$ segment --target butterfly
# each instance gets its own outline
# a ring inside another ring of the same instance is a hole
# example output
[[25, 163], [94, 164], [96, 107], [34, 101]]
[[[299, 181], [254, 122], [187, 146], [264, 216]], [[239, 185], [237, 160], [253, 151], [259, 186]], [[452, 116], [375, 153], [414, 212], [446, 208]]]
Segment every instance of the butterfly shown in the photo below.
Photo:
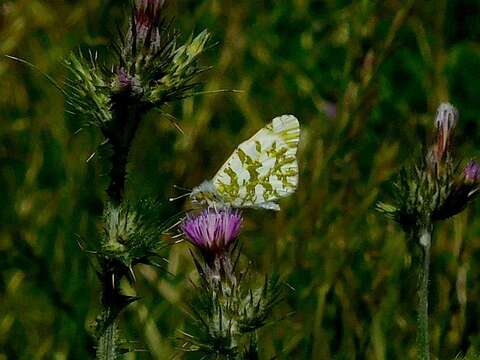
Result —
[[193, 189], [190, 194], [191, 202], [220, 207], [249, 208], [260, 208], [279, 211], [280, 207], [276, 201], [295, 192], [298, 182], [298, 165], [296, 156], [300, 134], [300, 128], [298, 119], [291, 115], [283, 115], [273, 119], [271, 123], [262, 128], [253, 136], [239, 145], [210, 181], [205, 181]]

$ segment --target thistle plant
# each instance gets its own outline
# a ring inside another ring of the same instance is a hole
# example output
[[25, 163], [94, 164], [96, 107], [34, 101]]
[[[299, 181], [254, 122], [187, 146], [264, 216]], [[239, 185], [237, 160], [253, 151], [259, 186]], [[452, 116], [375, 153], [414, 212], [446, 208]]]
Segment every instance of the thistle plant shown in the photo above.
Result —
[[202, 53], [209, 38], [208, 32], [204, 31], [195, 37], [191, 36], [184, 44], [179, 45], [179, 36], [173, 25], [162, 16], [166, 0], [136, 0], [132, 5], [128, 27], [112, 44], [113, 60], [101, 62], [96, 55], [90, 52], [88, 57], [82, 54], [72, 54], [66, 62], [71, 74], [68, 80], [69, 96], [67, 100], [75, 113], [85, 117], [87, 124], [99, 129], [104, 138], [103, 146], [108, 148], [109, 180], [103, 218], [104, 224], [100, 244], [91, 252], [95, 254], [98, 275], [102, 288], [102, 311], [96, 320], [97, 359], [116, 359], [124, 352], [129, 350], [128, 343], [120, 339], [117, 321], [119, 313], [129, 304], [138, 298], [122, 294], [120, 281], [125, 278], [132, 283], [135, 281], [134, 266], [139, 263], [157, 265], [155, 259], [164, 245], [160, 238], [166, 229], [154, 215], [160, 205], [151, 201], [132, 204], [124, 198], [128, 156], [133, 140], [143, 118], [149, 110], [162, 108], [166, 104], [192, 95], [196, 84], [195, 77], [206, 69], [198, 65], [198, 56]]
[[262, 286], [253, 288], [248, 285], [248, 269], [239, 270], [240, 252], [238, 238], [241, 230], [242, 216], [240, 211], [227, 208], [218, 209], [210, 206], [199, 214], [189, 214], [183, 222], [181, 227], [186, 238], [198, 250], [191, 254], [199, 276], [200, 282], [190, 308], [192, 317], [191, 333], [183, 332], [182, 347], [185, 351], [202, 353], [205, 357], [228, 359], [258, 359], [257, 330], [265, 325], [275, 304], [281, 299], [281, 284], [276, 276], [266, 276]]
[[476, 197], [480, 184], [480, 165], [472, 159], [461, 171], [460, 163], [455, 158], [453, 152], [453, 140], [454, 130], [458, 121], [458, 111], [451, 104], [443, 103], [438, 108], [434, 124], [436, 129], [436, 139], [424, 157], [419, 158], [415, 163], [403, 169], [395, 185], [395, 196], [392, 204], [379, 203], [377, 208], [390, 218], [399, 223], [410, 241], [422, 249], [422, 260], [419, 266], [418, 295], [417, 350], [417, 358], [424, 360], [430, 359], [428, 317], [430, 252], [432, 244], [432, 235], [436, 223], [452, 217], [464, 210], [469, 203]]
[[100, 129], [111, 149], [110, 185], [107, 191], [112, 202], [119, 204], [122, 199], [125, 185], [126, 165], [130, 146], [142, 118], [150, 109], [159, 108], [166, 104], [192, 95], [192, 90], [197, 84], [194, 80], [196, 76], [206, 69], [198, 65], [197, 58], [202, 53], [209, 38], [209, 33], [204, 31], [195, 37], [191, 36], [183, 45], [178, 46], [178, 34], [166, 20], [161, 17], [164, 0], [138, 0], [133, 4], [132, 13], [127, 32], [112, 44], [117, 60], [108, 67], [98, 63], [97, 56], [90, 53], [88, 61], [83, 54], [72, 54], [66, 63], [72, 74], [69, 82], [70, 92], [69, 104], [79, 113], [87, 116], [88, 122]]

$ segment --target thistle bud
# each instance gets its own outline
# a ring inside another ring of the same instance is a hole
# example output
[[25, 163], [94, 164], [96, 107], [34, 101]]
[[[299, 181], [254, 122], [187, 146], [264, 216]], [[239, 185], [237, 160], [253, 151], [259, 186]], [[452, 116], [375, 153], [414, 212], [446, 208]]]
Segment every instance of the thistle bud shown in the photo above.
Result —
[[453, 216], [463, 211], [466, 207], [476, 196], [478, 192], [480, 181], [480, 165], [472, 159], [464, 168], [462, 176], [457, 178], [454, 182], [443, 204], [434, 212], [433, 216], [434, 220], [442, 220]]
[[131, 56], [135, 57], [140, 54], [148, 55], [152, 56], [159, 51], [161, 40], [161, 34], [160, 27], [162, 20], [162, 9], [165, 4], [165, 0], [136, 0], [134, 5], [130, 22], [129, 30], [124, 41], [123, 58], [127, 59]]
[[434, 149], [437, 161], [441, 161], [447, 154], [451, 145], [454, 129], [456, 125], [458, 118], [458, 113], [457, 109], [448, 103], [443, 103], [438, 107], [435, 122], [435, 126], [437, 130], [437, 141]]
[[165, 0], [137, 0], [135, 5], [134, 18], [137, 30], [137, 34], [143, 28], [148, 29], [158, 24], [160, 19], [160, 13], [165, 3]]
[[480, 181], [480, 166], [476, 161], [472, 160], [467, 164], [467, 165], [464, 170], [464, 173], [465, 181], [469, 183], [479, 183]]

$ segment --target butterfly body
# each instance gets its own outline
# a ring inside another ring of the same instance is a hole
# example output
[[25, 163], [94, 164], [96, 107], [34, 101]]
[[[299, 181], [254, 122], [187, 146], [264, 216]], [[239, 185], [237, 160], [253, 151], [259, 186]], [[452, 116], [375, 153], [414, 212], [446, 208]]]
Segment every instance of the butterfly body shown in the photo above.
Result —
[[276, 201], [293, 193], [296, 189], [298, 182], [298, 167], [296, 155], [300, 132], [298, 120], [293, 115], [284, 115], [276, 118], [249, 139], [240, 144], [229, 158], [212, 179], [205, 181], [194, 189], [190, 195], [191, 199], [195, 202], [206, 204], [210, 206], [227, 206], [239, 208], [262, 208], [272, 210], [279, 210], [280, 208]]

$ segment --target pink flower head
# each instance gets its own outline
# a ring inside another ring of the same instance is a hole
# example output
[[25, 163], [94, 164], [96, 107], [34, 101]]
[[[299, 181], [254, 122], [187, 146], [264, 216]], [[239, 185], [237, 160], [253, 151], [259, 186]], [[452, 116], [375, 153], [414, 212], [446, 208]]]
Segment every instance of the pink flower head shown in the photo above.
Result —
[[464, 170], [464, 174], [466, 181], [470, 182], [475, 183], [480, 181], [480, 166], [476, 161], [472, 160], [467, 164], [467, 165]]
[[236, 240], [240, 232], [242, 221], [241, 211], [233, 210], [229, 208], [221, 209], [208, 208], [197, 215], [187, 215], [186, 219], [182, 222], [181, 228], [189, 241], [204, 252], [211, 254], [217, 254], [227, 250], [232, 243]]

